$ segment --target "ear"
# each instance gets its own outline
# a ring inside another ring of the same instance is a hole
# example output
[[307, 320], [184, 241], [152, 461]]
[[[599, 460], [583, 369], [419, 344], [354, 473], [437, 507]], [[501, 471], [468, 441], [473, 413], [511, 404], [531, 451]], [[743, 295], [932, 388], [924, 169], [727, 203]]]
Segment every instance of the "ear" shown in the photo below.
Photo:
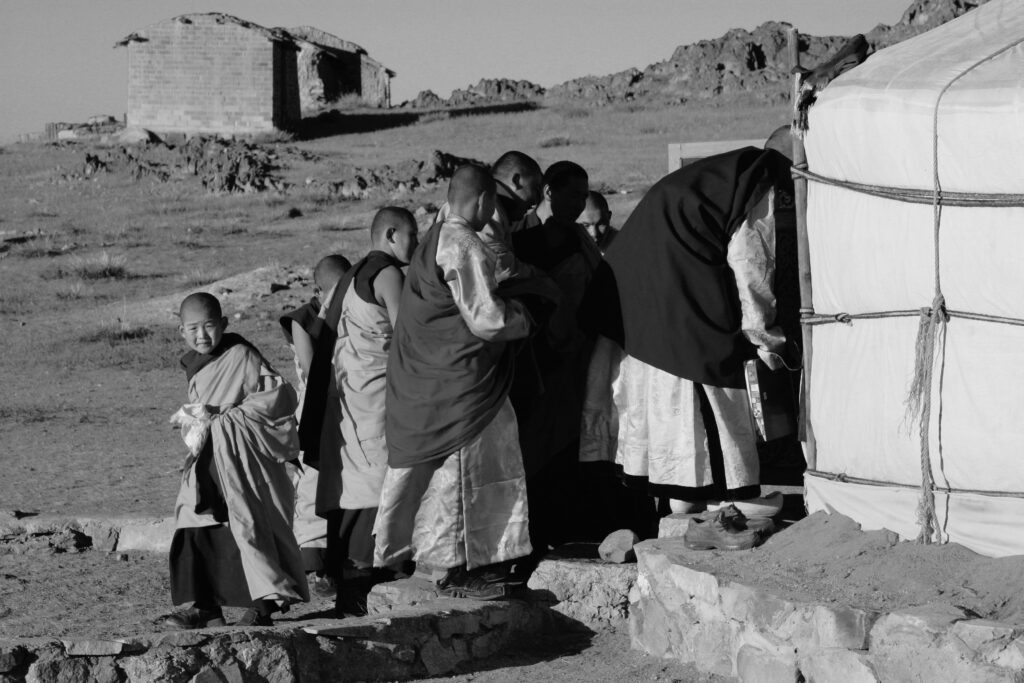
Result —
[[228, 317], [224, 316], [221, 319], [221, 323], [222, 331], [227, 329], [229, 322], [229, 321]]
[[387, 229], [385, 234], [386, 240], [390, 243], [394, 243], [395, 240], [394, 237], [396, 230], [393, 226]]
[[522, 178], [520, 173], [516, 172], [510, 178], [511, 182], [511, 186], [515, 189], [519, 189], [523, 187]]
[[543, 191], [542, 198], [550, 201], [552, 197], [552, 189], [550, 185], [545, 184], [543, 187]]

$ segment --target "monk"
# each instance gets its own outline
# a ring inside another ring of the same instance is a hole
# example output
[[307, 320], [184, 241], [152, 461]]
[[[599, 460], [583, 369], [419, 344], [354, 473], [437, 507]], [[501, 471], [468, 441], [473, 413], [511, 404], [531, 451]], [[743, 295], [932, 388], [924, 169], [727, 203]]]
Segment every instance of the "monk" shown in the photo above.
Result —
[[309, 600], [301, 554], [291, 529], [294, 493], [285, 464], [299, 456], [294, 414], [297, 402], [296, 393], [248, 341], [238, 335], [226, 333], [227, 321], [215, 296], [203, 292], [186, 296], [180, 307], [180, 332], [189, 350], [180, 360], [188, 379], [188, 402], [171, 420], [180, 425], [189, 450], [175, 507], [175, 531], [169, 556], [172, 599], [176, 606], [189, 601], [193, 606], [164, 617], [160, 623], [167, 628], [185, 629], [224, 625], [222, 606], [248, 608], [238, 625], [270, 625], [273, 611], [285, 611], [290, 603]]
[[525, 480], [514, 412], [508, 399], [513, 370], [513, 341], [527, 337], [534, 323], [526, 305], [531, 296], [527, 282], [518, 289], [521, 299], [500, 293], [495, 276], [495, 256], [478, 235], [495, 212], [495, 181], [487, 169], [469, 165], [459, 168], [450, 181], [447, 196], [450, 211], [444, 221], [433, 224], [413, 258], [403, 291], [387, 368], [386, 419], [388, 462], [376, 526], [375, 566], [387, 566], [411, 557], [421, 567], [445, 571], [437, 584], [446, 596], [494, 599], [505, 596], [509, 588], [505, 562], [531, 554]]
[[606, 251], [618, 232], [611, 225], [611, 218], [612, 214], [606, 199], [601, 193], [591, 190], [588, 194], [585, 207], [577, 219], [577, 223], [583, 228], [598, 247], [603, 255]]
[[625, 481], [669, 502], [673, 512], [697, 511], [710, 503], [730, 502], [749, 516], [772, 516], [781, 506], [781, 495], [761, 496], [759, 458], [743, 373], [744, 362], [758, 357], [772, 369], [781, 368], [786, 336], [776, 319], [775, 220], [782, 198], [791, 196], [790, 162], [774, 135], [765, 150], [749, 147], [710, 157], [669, 174], [651, 188], [622, 228], [592, 284], [584, 304], [584, 317], [601, 336], [591, 362], [581, 459], [610, 459], [621, 466]]
[[[552, 315], [529, 343], [535, 367], [523, 362], [518, 365], [512, 400], [518, 420], [520, 441], [527, 478], [531, 519], [531, 542], [537, 554], [573, 538], [579, 523], [576, 467], [580, 424], [587, 368], [595, 336], [582, 331], [577, 322], [579, 305], [601, 258], [600, 250], [576, 221], [588, 198], [588, 175], [582, 167], [572, 161], [560, 161], [551, 165], [543, 175], [541, 202], [526, 220], [528, 227], [513, 233], [513, 246], [517, 259], [536, 268], [554, 281], [559, 290], [560, 300]], [[540, 380], [538, 391], [529, 391], [530, 373], [538, 371]]]
[[[500, 282], [516, 275], [529, 277], [532, 273], [521, 272], [512, 251], [511, 240], [512, 233], [521, 228], [527, 213], [541, 200], [542, 171], [538, 163], [531, 157], [514, 149], [501, 155], [492, 167], [491, 172], [496, 184], [496, 203], [494, 213], [485, 226], [478, 233], [482, 241], [494, 253], [496, 264], [496, 279]], [[435, 222], [443, 222], [451, 209], [447, 202], [439, 209]]]
[[[321, 304], [318, 294], [330, 290], [351, 267], [351, 263], [344, 256], [333, 254], [322, 258], [315, 266], [313, 272], [315, 292], [310, 301], [286, 313], [279, 319], [285, 339], [293, 352], [297, 382], [297, 391], [300, 401], [296, 413], [297, 418], [301, 417], [302, 401], [315, 347], [322, 325], [319, 315]], [[335, 592], [333, 576], [326, 563], [327, 521], [318, 516], [315, 509], [318, 474], [315, 468], [295, 466], [291, 474], [296, 493], [293, 529], [301, 550], [310, 589], [321, 596], [333, 596]]]
[[370, 228], [370, 250], [327, 295], [324, 316], [337, 330], [332, 359], [332, 398], [340, 407], [340, 445], [321, 452], [317, 511], [328, 521], [327, 538], [328, 565], [334, 570], [337, 590], [335, 605], [338, 616], [365, 614], [365, 598], [374, 581], [382, 575], [372, 571], [374, 542], [372, 536], [388, 455], [385, 433], [385, 376], [404, 279], [402, 268], [408, 264], [417, 246], [417, 225], [411, 213], [402, 207], [387, 207], [377, 211]]

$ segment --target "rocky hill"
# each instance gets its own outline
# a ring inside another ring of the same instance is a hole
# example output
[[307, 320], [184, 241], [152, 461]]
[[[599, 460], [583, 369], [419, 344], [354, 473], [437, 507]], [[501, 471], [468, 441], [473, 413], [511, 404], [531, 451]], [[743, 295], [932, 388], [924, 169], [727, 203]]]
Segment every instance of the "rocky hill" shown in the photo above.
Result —
[[[547, 104], [567, 101], [596, 106], [613, 103], [634, 101], [669, 104], [713, 100], [745, 95], [764, 102], [784, 101], [788, 96], [791, 66], [788, 62], [786, 32], [789, 25], [782, 22], [766, 22], [752, 31], [734, 29], [717, 38], [677, 47], [669, 58], [641, 69], [634, 68], [606, 76], [587, 76], [571, 80], [546, 89], [535, 83], [505, 79], [484, 79], [474, 86], [457, 90], [446, 100], [427, 90], [405, 105], [417, 108], [458, 107], [526, 100], [542, 101]], [[880, 24], [865, 35], [872, 50], [881, 49], [940, 25], [973, 9], [988, 0], [913, 0], [899, 21], [891, 26]], [[801, 61], [805, 66], [818, 64], [847, 40], [848, 36], [821, 36], [801, 35]]]

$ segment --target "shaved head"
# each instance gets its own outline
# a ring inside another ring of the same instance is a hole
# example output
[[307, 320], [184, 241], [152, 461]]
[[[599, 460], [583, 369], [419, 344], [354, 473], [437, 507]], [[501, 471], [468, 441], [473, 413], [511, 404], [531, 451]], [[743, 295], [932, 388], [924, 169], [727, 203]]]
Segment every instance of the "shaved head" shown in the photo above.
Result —
[[543, 184], [553, 189], [560, 189], [564, 187], [573, 180], [581, 180], [585, 183], [589, 182], [588, 174], [581, 166], [571, 161], [564, 160], [553, 163], [543, 174]]
[[592, 190], [588, 192], [586, 207], [587, 210], [593, 209], [599, 213], [602, 217], [610, 215], [610, 210], [606, 198], [599, 192]]
[[492, 175], [498, 180], [506, 182], [515, 174], [526, 176], [541, 176], [542, 172], [538, 163], [531, 157], [521, 152], [513, 150], [503, 154], [492, 166]]
[[179, 318], [183, 319], [187, 316], [204, 316], [208, 318], [219, 319], [223, 317], [221, 306], [219, 300], [211, 294], [204, 292], [199, 292], [187, 296], [182, 302], [179, 308]]
[[465, 220], [476, 230], [481, 229], [494, 214], [496, 201], [496, 183], [489, 170], [473, 165], [465, 165], [457, 169], [450, 181], [447, 194], [447, 201], [453, 213]]
[[389, 206], [381, 209], [375, 215], [371, 225], [371, 243], [376, 247], [386, 241], [389, 230], [410, 231], [414, 233], [418, 230], [414, 216], [406, 208]]
[[792, 160], [793, 156], [793, 138], [790, 126], [781, 126], [771, 133], [763, 147], [767, 150], [773, 150], [782, 154], [788, 159]]
[[465, 165], [457, 169], [450, 182], [447, 195], [447, 200], [452, 207], [464, 206], [468, 203], [474, 203], [482, 195], [495, 192], [496, 184], [490, 173], [483, 168], [473, 165]]
[[339, 281], [352, 266], [348, 259], [341, 255], [335, 254], [331, 254], [321, 259], [316, 265], [313, 272], [313, 278], [316, 285], [326, 293], [329, 290]]

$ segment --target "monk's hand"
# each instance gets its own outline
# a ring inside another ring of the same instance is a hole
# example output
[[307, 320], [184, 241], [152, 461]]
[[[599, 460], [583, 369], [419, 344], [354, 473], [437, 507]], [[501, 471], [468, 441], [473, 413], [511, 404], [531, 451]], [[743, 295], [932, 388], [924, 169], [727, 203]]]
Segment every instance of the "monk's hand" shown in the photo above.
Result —
[[770, 369], [774, 371], [786, 367], [786, 363], [780, 354], [764, 348], [757, 348], [758, 358]]

